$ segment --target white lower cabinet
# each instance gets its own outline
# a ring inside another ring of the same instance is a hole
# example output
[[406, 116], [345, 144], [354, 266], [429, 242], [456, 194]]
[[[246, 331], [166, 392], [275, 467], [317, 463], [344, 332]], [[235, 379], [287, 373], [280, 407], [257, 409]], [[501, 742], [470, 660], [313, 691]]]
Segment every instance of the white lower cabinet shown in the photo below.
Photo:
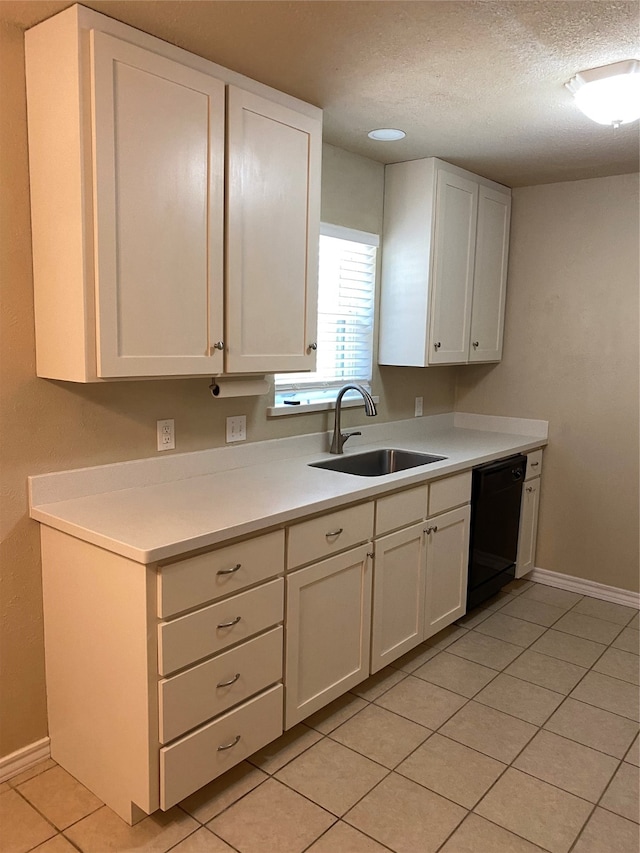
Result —
[[371, 673], [376, 672], [462, 616], [466, 611], [470, 517], [470, 476], [465, 473], [440, 480], [429, 486], [429, 517], [425, 520], [375, 540], [371, 666]]
[[427, 565], [425, 599], [425, 626], [423, 639], [430, 637], [466, 613], [470, 520], [470, 506], [466, 505], [428, 520], [425, 530], [427, 541]]
[[291, 727], [362, 681], [369, 673], [369, 658], [371, 615], [371, 570], [370, 545], [365, 544], [289, 574], [287, 580], [285, 681], [286, 685], [285, 728]]
[[282, 733], [282, 685], [278, 684], [272, 688], [167, 747], [160, 750], [160, 807], [165, 811], [277, 737]]
[[537, 534], [539, 507], [540, 477], [526, 481], [523, 488], [520, 519], [518, 547], [515, 578], [519, 578], [530, 572], [535, 566], [535, 550]]
[[424, 630], [424, 609], [426, 561], [424, 522], [409, 527], [375, 540], [375, 562], [373, 588], [373, 605], [371, 659], [371, 673], [375, 673], [422, 641]]
[[159, 733], [161, 743], [166, 744], [213, 717], [236, 705], [282, 679], [283, 627], [279, 626], [226, 652], [159, 682]]
[[[283, 694], [284, 532], [278, 531], [161, 565], [143, 565], [45, 526], [41, 527], [49, 731], [53, 758], [130, 824], [159, 809], [167, 809], [271, 741], [283, 731]], [[171, 614], [163, 619], [157, 615], [164, 610]]]
[[515, 578], [519, 578], [527, 574], [534, 569], [539, 509], [539, 503], [542, 467], [543, 463], [543, 452], [541, 448], [527, 453], [525, 480], [523, 487], [521, 507]]
[[134, 823], [161, 807], [166, 810], [309, 716], [465, 613], [469, 526], [470, 472], [465, 472], [296, 522], [287, 527], [147, 566], [45, 526], [41, 528], [48, 705], [52, 757], [128, 822]]

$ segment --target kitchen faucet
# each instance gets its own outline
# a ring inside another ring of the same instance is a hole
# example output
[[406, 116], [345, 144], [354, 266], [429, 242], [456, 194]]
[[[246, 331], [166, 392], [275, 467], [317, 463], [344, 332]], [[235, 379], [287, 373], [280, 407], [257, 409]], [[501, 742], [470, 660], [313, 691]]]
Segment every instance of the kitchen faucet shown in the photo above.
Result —
[[358, 384], [345, 384], [338, 393], [335, 405], [335, 425], [330, 449], [330, 453], [335, 454], [342, 454], [345, 442], [353, 435], [361, 435], [361, 431], [356, 431], [341, 433], [341, 405], [342, 399], [346, 391], [351, 390], [355, 390], [359, 392], [364, 399], [365, 409], [365, 414], [370, 417], [376, 415], [377, 411], [375, 403], [369, 392], [362, 386]]

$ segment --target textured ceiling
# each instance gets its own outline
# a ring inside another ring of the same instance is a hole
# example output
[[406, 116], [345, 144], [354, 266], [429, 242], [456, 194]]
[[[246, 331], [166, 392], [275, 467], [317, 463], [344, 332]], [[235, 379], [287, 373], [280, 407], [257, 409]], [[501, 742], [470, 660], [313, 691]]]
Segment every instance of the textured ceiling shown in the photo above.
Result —
[[[453, 2], [385, 0], [301, 0], [294, 2], [252, 0], [88, 0], [87, 6], [324, 108], [324, 141], [386, 163], [434, 155], [511, 186], [570, 180], [637, 171], [639, 164], [639, 122], [615, 130], [595, 124], [578, 111], [563, 84], [578, 71], [628, 58], [640, 58], [640, 2], [610, 2], [602, 0], [496, 0]], [[71, 4], [62, 0], [0, 0], [0, 18], [25, 29]], [[381, 126], [400, 127], [408, 133], [406, 139], [395, 143], [375, 143], [366, 137], [367, 130]]]

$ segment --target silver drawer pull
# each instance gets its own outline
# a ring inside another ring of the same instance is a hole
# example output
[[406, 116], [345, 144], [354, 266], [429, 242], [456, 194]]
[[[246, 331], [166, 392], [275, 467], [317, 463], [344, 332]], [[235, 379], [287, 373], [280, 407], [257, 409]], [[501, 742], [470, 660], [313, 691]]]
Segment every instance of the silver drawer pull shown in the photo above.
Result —
[[539, 462], [537, 461], [531, 463], [531, 467], [537, 467], [539, 464]]
[[238, 616], [233, 619], [227, 622], [222, 623], [218, 624], [217, 628], [221, 629], [222, 628], [226, 628], [231, 627], [235, 625], [241, 620], [241, 616]]
[[227, 744], [222, 745], [218, 746], [217, 750], [222, 751], [230, 749], [234, 747], [241, 739], [241, 735], [237, 735], [233, 741]]
[[227, 687], [235, 683], [240, 677], [240, 673], [236, 673], [232, 678], [226, 681], [223, 681], [217, 684], [217, 688]]
[[433, 526], [425, 528], [423, 532], [426, 534], [430, 534], [433, 532], [437, 532], [438, 528], [437, 526]]
[[217, 575], [227, 575], [232, 574], [238, 571], [241, 567], [240, 562], [234, 566], [230, 568], [217, 571]]
[[326, 538], [334, 537], [339, 535], [343, 532], [343, 528], [338, 528], [338, 529], [331, 531], [327, 532], [325, 535]]

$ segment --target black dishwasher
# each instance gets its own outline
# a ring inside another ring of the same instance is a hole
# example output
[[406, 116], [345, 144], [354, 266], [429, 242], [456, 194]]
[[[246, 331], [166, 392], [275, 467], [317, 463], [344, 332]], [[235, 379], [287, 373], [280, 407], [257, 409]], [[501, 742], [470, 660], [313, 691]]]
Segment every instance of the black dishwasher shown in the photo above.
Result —
[[526, 469], [526, 456], [517, 455], [475, 468], [472, 473], [471, 523], [467, 610], [476, 607], [482, 602], [494, 595], [506, 584], [515, 577], [515, 565], [517, 553], [522, 488]]

